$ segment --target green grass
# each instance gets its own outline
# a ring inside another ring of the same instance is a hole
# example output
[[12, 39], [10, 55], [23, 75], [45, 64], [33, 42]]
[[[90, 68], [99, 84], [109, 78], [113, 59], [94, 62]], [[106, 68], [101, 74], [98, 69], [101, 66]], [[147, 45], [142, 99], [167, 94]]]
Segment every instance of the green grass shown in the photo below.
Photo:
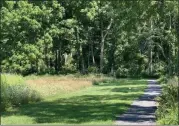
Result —
[[21, 106], [20, 108], [10, 110], [2, 114], [2, 124], [60, 124], [113, 124], [114, 120], [115, 120], [117, 115], [124, 113], [129, 107], [132, 101], [136, 99], [143, 94], [144, 90], [146, 87], [147, 81], [143, 80], [121, 79], [119, 80], [107, 81], [99, 83], [99, 85], [92, 86], [78, 91], [63, 95], [59, 94], [48, 98], [41, 102]]

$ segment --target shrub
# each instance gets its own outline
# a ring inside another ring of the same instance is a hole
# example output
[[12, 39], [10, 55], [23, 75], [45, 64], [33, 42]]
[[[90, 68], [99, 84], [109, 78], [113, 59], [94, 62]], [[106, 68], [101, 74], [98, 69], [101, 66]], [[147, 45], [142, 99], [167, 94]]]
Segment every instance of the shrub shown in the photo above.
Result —
[[129, 72], [128, 73], [128, 69], [123, 67], [119, 67], [116, 72], [116, 78], [125, 77], [127, 77]]
[[108, 78], [105, 78], [101, 79], [97, 80], [99, 79], [95, 80], [93, 80], [92, 83], [94, 85], [100, 85], [100, 83], [106, 83], [114, 81], [113, 80]]
[[157, 62], [159, 63], [154, 63], [153, 66], [153, 75], [159, 77], [165, 74], [165, 68], [166, 64], [163, 62]]
[[25, 84], [22, 76], [18, 75], [2, 74], [1, 77], [1, 110], [3, 110], [3, 111], [10, 107], [18, 106], [24, 104], [26, 104], [30, 102], [34, 102], [39, 101], [41, 100], [40, 95]]
[[176, 76], [175, 78], [169, 79], [166, 85], [164, 86], [161, 96], [158, 98], [159, 106], [156, 112], [158, 123], [165, 125], [172, 125], [170, 124], [174, 125], [178, 124], [178, 79]]
[[100, 82], [96, 80], [93, 80], [92, 83], [94, 85], [99, 85]]
[[158, 80], [159, 83], [167, 83], [167, 78], [169, 77], [162, 75], [164, 76], [160, 76], [160, 78]]
[[89, 68], [88, 66], [88, 72], [91, 73], [97, 73], [98, 72], [98, 68], [94, 66], [90, 66]]

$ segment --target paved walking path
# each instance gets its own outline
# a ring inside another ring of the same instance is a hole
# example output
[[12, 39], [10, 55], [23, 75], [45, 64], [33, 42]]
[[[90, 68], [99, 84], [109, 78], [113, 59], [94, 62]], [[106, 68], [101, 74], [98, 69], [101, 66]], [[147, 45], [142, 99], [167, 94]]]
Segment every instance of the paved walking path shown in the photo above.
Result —
[[118, 117], [117, 116], [117, 121], [114, 123], [117, 125], [155, 125], [155, 112], [157, 105], [155, 100], [153, 99], [161, 93], [161, 86], [158, 84], [157, 84], [156, 80], [148, 80], [148, 87], [145, 91], [144, 95], [139, 98], [138, 100], [134, 101], [131, 107], [126, 113]]

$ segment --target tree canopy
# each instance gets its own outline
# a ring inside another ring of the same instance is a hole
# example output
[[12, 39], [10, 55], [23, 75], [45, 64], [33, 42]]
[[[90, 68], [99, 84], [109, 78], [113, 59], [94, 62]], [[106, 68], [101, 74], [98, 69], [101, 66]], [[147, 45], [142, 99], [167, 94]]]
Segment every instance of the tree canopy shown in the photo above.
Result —
[[162, 0], [156, 1], [140, 0], [130, 1], [118, 0], [114, 1], [106, 0], [66, 0], [38, 1], [27, 0], [23, 1], [6, 1], [1, 4], [1, 36], [0, 45], [0, 60], [2, 72], [19, 73], [25, 75], [34, 73], [41, 74], [46, 73], [55, 74], [63, 73], [80, 72], [84, 74], [90, 72], [110, 74], [118, 77], [137, 76], [159, 76], [163, 74], [176, 75], [178, 70], [177, 68], [179, 39], [179, 24], [178, 1], [172, 1]]

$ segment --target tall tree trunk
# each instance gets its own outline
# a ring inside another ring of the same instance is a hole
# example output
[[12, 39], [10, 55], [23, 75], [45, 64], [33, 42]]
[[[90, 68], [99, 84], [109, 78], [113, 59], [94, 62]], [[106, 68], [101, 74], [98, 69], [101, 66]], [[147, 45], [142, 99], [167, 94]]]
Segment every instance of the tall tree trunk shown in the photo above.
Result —
[[[152, 75], [153, 67], [152, 69], [153, 65], [152, 63], [153, 61], [152, 53], [153, 43], [152, 45], [153, 41], [152, 43], [153, 40], [150, 39], [149, 42], [149, 75]], [[153, 26], [152, 17], [151, 20], [151, 31], [153, 31]]]
[[91, 45], [91, 49], [92, 61], [93, 66], [95, 66], [96, 63], [95, 62], [94, 52], [93, 45], [94, 47], [94, 42], [92, 40]]
[[[178, 1], [178, 15], [176, 25], [177, 25], [176, 29], [177, 33], [178, 45], [178, 56], [177, 57], [178, 61], [177, 65], [178, 63], [177, 70], [177, 74], [179, 79], [179, 0]], [[178, 123], [179, 125], [179, 120]]]
[[75, 30], [76, 28], [76, 41], [77, 55], [77, 69], [80, 70], [80, 56], [81, 58], [80, 54], [80, 50], [81, 44], [79, 42], [79, 37], [78, 28], [76, 26]]
[[104, 34], [103, 28], [103, 24], [102, 15], [101, 17], [101, 22], [100, 20], [101, 26], [101, 38], [100, 51], [100, 70], [101, 74], [103, 70], [104, 54], [104, 43], [107, 36], [112, 25], [113, 21], [112, 17], [110, 21], [110, 22], [107, 28], [106, 27], [106, 31]]
[[113, 43], [112, 41], [112, 46], [111, 59], [111, 74], [114, 75], [114, 71], [115, 61], [115, 57], [116, 45], [116, 41], [118, 40], [114, 39]]
[[103, 70], [103, 62], [104, 58], [103, 60], [104, 54], [104, 43], [103, 30], [101, 30], [101, 39], [100, 50], [101, 48], [100, 53], [100, 70], [101, 74]]
[[44, 56], [45, 54], [45, 62], [46, 68], [48, 68], [48, 64], [47, 51], [47, 45], [45, 45]]
[[[100, 12], [100, 27], [101, 37], [100, 50], [100, 73], [102, 73], [103, 67], [103, 62], [104, 48], [104, 38], [103, 29], [103, 25], [102, 12]], [[100, 0], [100, 10], [102, 7], [102, 1]]]
[[88, 62], [87, 66], [88, 68], [91, 64], [90, 63], [90, 54], [91, 52], [90, 53], [91, 49], [91, 41], [90, 36], [91, 38], [90, 33], [89, 26], [88, 28]]
[[[171, 45], [169, 41], [169, 45], [168, 54], [169, 54], [168, 61], [168, 70], [169, 74], [168, 72], [169, 76], [171, 76], [172, 70], [172, 56], [171, 58], [172, 53], [171, 53], [173, 49], [172, 47], [172, 43]], [[169, 25], [170, 23], [169, 29], [171, 32], [171, 12], [170, 15], [170, 20]]]
[[90, 65], [90, 44], [88, 47], [88, 58], [87, 69]]
[[61, 70], [62, 66], [62, 42], [60, 40], [59, 47], [58, 60], [58, 70]]
[[153, 68], [152, 70], [153, 65], [152, 64], [153, 60], [152, 53], [152, 48], [150, 44], [149, 58], [149, 75], [152, 75]]
[[[38, 74], [39, 72], [39, 70], [38, 59], [36, 59], [36, 70]], [[21, 65], [21, 64], [20, 63], [20, 65]]]
[[[91, 38], [91, 31], [89, 29], [88, 33], [88, 37], [89, 45], [89, 52], [91, 51], [92, 65], [95, 66], [95, 62], [94, 53], [94, 48], [93, 50], [94, 43], [92, 39]], [[90, 53], [88, 54], [90, 57]], [[90, 59], [89, 58], [89, 60], [90, 60]], [[90, 63], [89, 64], [90, 66]]]
[[159, 12], [160, 10], [159, 14], [160, 12], [160, 18], [161, 16], [160, 21], [162, 21], [163, 23], [164, 19], [164, 10], [165, 0], [160, 0], [159, 3]]
[[82, 59], [81, 64], [82, 72], [84, 75], [85, 71], [85, 67], [84, 56], [84, 50], [82, 46], [81, 48], [81, 54], [82, 52], [81, 57], [81, 61]]
[[56, 58], [55, 61], [55, 69], [57, 73], [58, 71], [58, 50], [56, 50], [55, 53]]

